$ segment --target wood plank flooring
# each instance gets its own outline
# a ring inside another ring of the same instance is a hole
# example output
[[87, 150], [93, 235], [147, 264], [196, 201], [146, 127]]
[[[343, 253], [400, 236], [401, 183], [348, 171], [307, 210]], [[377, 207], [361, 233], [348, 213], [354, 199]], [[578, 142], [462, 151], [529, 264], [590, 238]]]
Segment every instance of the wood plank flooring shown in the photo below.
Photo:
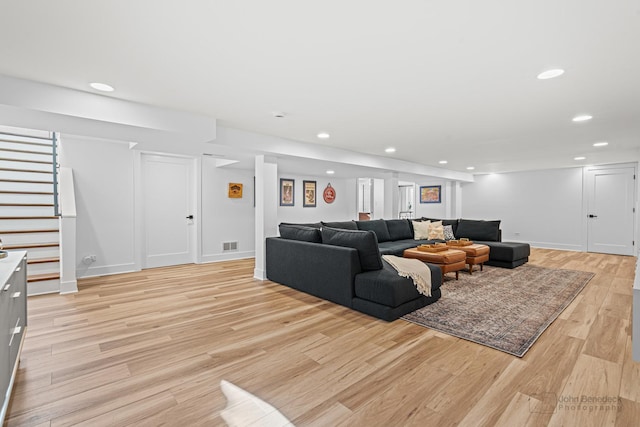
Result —
[[530, 262], [542, 266], [592, 271], [597, 274], [583, 291], [539, 339], [522, 359], [400, 320], [388, 323], [268, 281], [252, 280], [253, 260], [152, 269], [141, 272], [80, 280], [78, 294], [29, 297], [29, 328], [5, 426], [172, 426], [225, 425], [219, 413], [227, 404], [218, 384], [224, 378], [272, 404], [298, 426], [632, 426], [640, 420], [640, 365], [631, 359], [631, 313], [635, 258], [629, 257], [534, 249]]

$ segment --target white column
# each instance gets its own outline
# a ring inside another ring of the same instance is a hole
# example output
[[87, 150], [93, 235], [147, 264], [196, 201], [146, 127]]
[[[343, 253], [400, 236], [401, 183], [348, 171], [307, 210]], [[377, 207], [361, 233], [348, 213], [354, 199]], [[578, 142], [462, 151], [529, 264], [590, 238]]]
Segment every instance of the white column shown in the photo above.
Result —
[[59, 222], [60, 252], [60, 294], [74, 293], [78, 291], [76, 275], [76, 218], [77, 214], [76, 210], [75, 191], [73, 179], [73, 172], [71, 168], [61, 167], [59, 175], [59, 199], [62, 215]]
[[278, 182], [277, 175], [277, 162], [275, 158], [262, 155], [257, 155], [255, 161], [255, 261], [254, 278], [261, 280], [266, 280], [266, 251], [265, 238], [277, 235]]
[[451, 197], [452, 201], [452, 208], [450, 218], [454, 219], [458, 218], [462, 218], [462, 183], [458, 181], [452, 182], [452, 193]]
[[385, 177], [384, 198], [384, 219], [397, 219], [399, 216], [399, 199], [398, 172], [391, 172], [388, 177]]
[[383, 179], [374, 178], [372, 181], [372, 188], [371, 219], [381, 219], [385, 218], [385, 183]]

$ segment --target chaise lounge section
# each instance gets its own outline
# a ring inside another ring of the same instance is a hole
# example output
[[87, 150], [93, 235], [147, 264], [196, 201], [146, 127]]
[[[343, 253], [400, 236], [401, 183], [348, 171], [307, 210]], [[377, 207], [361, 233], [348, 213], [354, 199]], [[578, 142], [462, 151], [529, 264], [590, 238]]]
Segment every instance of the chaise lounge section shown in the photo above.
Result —
[[375, 233], [369, 230], [349, 230], [322, 226], [322, 230], [306, 225], [291, 225], [281, 224], [280, 229], [281, 237], [266, 238], [266, 259], [267, 279], [390, 322], [391, 321], [436, 301], [441, 297], [440, 288], [442, 281], [442, 275], [439, 266], [428, 265], [431, 275], [431, 296], [426, 296], [419, 293], [411, 279], [400, 277], [394, 268], [382, 260]]

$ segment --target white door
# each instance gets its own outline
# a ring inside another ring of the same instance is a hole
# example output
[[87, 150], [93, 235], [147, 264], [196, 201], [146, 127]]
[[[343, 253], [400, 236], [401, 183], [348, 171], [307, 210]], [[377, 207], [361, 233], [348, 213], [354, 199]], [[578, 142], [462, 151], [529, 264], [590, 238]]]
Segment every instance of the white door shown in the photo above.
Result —
[[587, 198], [588, 252], [594, 252], [624, 255], [634, 255], [634, 236], [635, 170], [632, 166], [626, 168], [597, 169], [587, 170], [586, 181]]
[[194, 240], [195, 236], [193, 215], [195, 214], [194, 192], [195, 186], [193, 159], [167, 156], [143, 154], [141, 171], [143, 234], [143, 268], [149, 268], [190, 263], [195, 262]]

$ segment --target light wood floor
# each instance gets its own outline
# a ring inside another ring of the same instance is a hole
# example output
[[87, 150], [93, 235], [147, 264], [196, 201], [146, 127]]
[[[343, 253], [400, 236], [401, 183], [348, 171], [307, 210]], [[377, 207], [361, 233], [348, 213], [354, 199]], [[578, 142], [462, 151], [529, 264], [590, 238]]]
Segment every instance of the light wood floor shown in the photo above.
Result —
[[[593, 271], [596, 276], [522, 359], [476, 344], [452, 337], [404, 321], [384, 322], [277, 284], [252, 280], [253, 260], [146, 270], [142, 272], [81, 280], [79, 294], [29, 298], [29, 326], [6, 426], [60, 426], [67, 425], [116, 426], [160, 426], [224, 425], [219, 413], [226, 403], [218, 384], [224, 378], [268, 401], [299, 426], [546, 426], [633, 426], [640, 420], [640, 364], [631, 360], [631, 308], [635, 258], [534, 249], [530, 262], [543, 266]], [[613, 398], [613, 404], [557, 402], [583, 398]]]

